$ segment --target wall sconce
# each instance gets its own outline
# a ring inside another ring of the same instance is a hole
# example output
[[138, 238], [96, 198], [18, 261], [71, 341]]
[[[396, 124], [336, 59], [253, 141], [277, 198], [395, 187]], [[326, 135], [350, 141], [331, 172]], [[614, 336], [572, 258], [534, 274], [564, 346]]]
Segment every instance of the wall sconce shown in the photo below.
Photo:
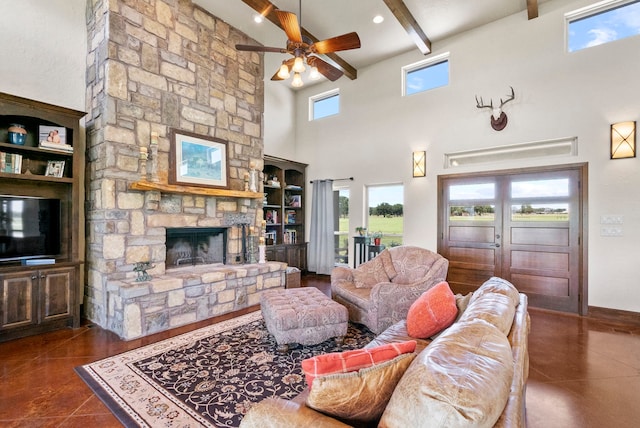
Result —
[[611, 159], [631, 158], [636, 157], [636, 121], [629, 121], [627, 122], [622, 122], [611, 125], [611, 144], [610, 151]]
[[413, 177], [426, 177], [426, 151], [414, 151], [412, 156], [413, 162], [412, 161], [413, 166], [412, 171], [413, 169]]

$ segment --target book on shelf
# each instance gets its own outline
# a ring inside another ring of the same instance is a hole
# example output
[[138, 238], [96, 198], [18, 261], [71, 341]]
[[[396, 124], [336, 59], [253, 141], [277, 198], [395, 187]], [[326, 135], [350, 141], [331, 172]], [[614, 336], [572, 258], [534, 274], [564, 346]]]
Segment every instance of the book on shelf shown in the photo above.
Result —
[[21, 154], [8, 153], [0, 152], [0, 172], [7, 173], [20, 174], [22, 169], [22, 159], [23, 159]]
[[288, 210], [286, 213], [286, 224], [295, 224], [296, 222], [296, 211], [292, 210]]
[[46, 141], [41, 141], [40, 140], [39, 147], [43, 149], [56, 151], [68, 153], [73, 153], [73, 146], [70, 145], [65, 143], [58, 143]]
[[284, 243], [287, 244], [295, 244], [297, 241], [297, 234], [296, 230], [292, 229], [285, 229], [284, 237]]
[[267, 224], [277, 224], [278, 222], [278, 214], [277, 210], [267, 210], [265, 213], [265, 220]]

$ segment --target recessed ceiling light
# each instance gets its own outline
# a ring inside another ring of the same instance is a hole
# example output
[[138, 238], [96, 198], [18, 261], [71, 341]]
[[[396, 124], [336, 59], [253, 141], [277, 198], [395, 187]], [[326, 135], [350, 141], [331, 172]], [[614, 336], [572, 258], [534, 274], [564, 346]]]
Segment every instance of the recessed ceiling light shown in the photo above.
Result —
[[263, 16], [259, 14], [258, 14], [254, 16], [254, 22], [259, 24], [263, 22]]
[[380, 15], [377, 15], [373, 18], [373, 22], [377, 24], [382, 23], [384, 21], [384, 17]]

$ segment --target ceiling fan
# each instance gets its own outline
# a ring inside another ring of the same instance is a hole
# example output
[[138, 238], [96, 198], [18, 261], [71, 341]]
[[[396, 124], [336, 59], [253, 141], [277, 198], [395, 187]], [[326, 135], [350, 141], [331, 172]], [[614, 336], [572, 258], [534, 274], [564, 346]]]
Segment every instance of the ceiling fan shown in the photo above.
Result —
[[358, 34], [353, 32], [316, 42], [303, 35], [296, 14], [276, 9], [275, 13], [288, 38], [286, 48], [267, 47], [261, 46], [236, 44], [236, 49], [240, 51], [268, 52], [285, 53], [290, 54], [294, 57], [284, 61], [277, 72], [272, 76], [271, 80], [287, 80], [293, 70], [294, 75], [292, 84], [295, 88], [303, 85], [300, 73], [305, 71], [305, 61], [311, 68], [310, 77], [314, 78], [320, 74], [324, 76], [331, 81], [335, 81], [343, 75], [343, 71], [326, 62], [317, 55], [340, 51], [360, 48], [360, 40]]

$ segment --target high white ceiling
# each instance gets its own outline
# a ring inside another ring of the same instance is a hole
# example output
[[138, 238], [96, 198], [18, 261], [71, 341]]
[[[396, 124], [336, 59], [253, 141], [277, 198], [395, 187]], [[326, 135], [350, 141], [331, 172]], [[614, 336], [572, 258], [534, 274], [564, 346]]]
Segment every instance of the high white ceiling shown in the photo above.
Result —
[[[417, 48], [414, 42], [382, 0], [302, 0], [301, 25], [314, 36], [321, 40], [354, 31], [359, 34], [362, 48], [337, 53], [355, 68], [359, 69], [409, 50]], [[428, 38], [433, 42], [486, 24], [516, 13], [523, 13], [523, 19], [527, 19], [527, 0], [403, 0], [407, 7]], [[192, 0], [198, 5], [266, 46], [285, 47], [286, 39], [284, 32], [271, 22], [265, 19], [261, 24], [254, 23], [253, 17], [258, 14], [241, 0]], [[300, 19], [300, 0], [270, 0], [276, 7], [282, 10], [296, 13]], [[288, 58], [287, 54], [266, 53], [266, 66], [276, 68], [281, 61]], [[385, 21], [379, 25], [372, 22], [374, 15], [382, 15]], [[539, 4], [551, 0], [537, 0]], [[264, 74], [270, 75], [268, 68]]]

